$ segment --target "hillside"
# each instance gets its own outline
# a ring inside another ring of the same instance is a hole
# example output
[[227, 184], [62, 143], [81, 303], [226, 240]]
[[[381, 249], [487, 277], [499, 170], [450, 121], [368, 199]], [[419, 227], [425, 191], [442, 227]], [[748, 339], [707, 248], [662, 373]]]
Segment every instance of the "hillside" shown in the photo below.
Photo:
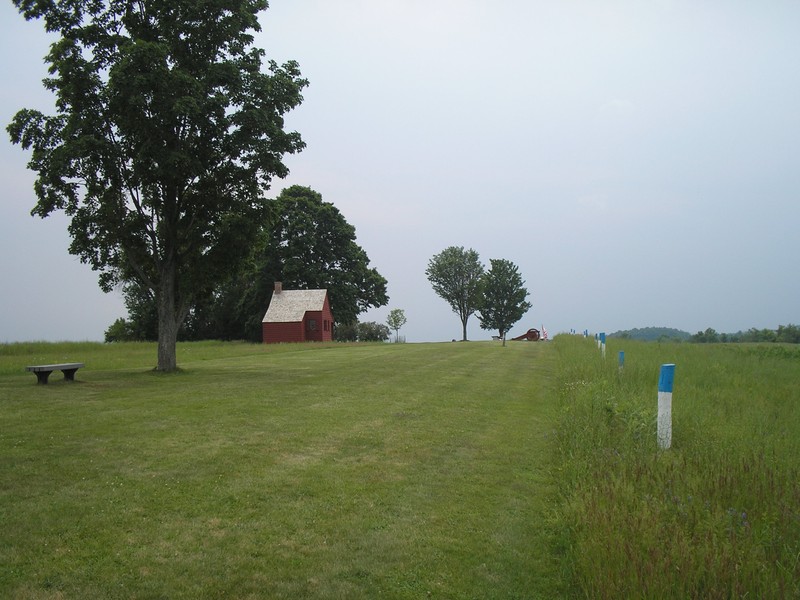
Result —
[[690, 333], [673, 328], [661, 327], [646, 327], [644, 328], [636, 328], [629, 330], [619, 331], [609, 334], [608, 337], [612, 337], [624, 339], [630, 339], [642, 341], [687, 341], [692, 337]]

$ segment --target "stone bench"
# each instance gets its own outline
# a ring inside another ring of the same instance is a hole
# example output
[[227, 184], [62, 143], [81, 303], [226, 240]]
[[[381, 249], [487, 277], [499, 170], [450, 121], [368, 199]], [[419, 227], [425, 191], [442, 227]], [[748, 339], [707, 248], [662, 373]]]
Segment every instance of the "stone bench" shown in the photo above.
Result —
[[64, 375], [64, 379], [68, 381], [74, 381], [75, 372], [80, 368], [85, 367], [84, 363], [64, 363], [62, 364], [40, 365], [29, 366], [25, 367], [27, 371], [35, 373], [39, 384], [47, 384], [49, 376], [54, 370], [61, 370]]

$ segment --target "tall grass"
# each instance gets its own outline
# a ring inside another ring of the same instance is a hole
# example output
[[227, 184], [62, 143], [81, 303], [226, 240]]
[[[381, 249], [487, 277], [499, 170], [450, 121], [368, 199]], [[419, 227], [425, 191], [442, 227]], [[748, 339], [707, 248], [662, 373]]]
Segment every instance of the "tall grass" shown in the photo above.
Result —
[[[554, 345], [558, 354], [557, 378], [561, 407], [557, 446], [561, 502], [558, 518], [569, 570], [583, 596], [591, 598], [782, 598], [800, 597], [800, 390], [800, 348], [791, 346], [662, 344], [610, 340], [605, 361], [593, 341], [571, 336], [558, 336]], [[673, 400], [673, 446], [669, 451], [656, 448], [656, 407], [659, 364], [670, 362], [677, 364]], [[625, 371], [618, 372], [616, 351], [625, 350]]]

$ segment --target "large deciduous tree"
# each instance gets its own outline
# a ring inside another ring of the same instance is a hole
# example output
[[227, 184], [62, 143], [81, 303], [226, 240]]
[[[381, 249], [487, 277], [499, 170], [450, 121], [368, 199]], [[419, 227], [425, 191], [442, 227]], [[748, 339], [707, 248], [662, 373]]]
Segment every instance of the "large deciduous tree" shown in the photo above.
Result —
[[358, 315], [371, 308], [388, 304], [387, 281], [375, 268], [370, 267], [370, 260], [365, 250], [356, 243], [356, 230], [332, 203], [323, 201], [322, 195], [308, 187], [295, 185], [283, 190], [273, 204], [265, 255], [261, 259], [261, 278], [270, 281], [283, 281], [285, 287], [312, 288], [327, 288], [334, 318], [337, 323], [349, 323], [357, 320]]
[[435, 293], [445, 300], [459, 317], [462, 324], [462, 340], [467, 341], [467, 323], [470, 316], [475, 313], [481, 302], [481, 291], [480, 282], [485, 269], [480, 262], [478, 253], [472, 249], [466, 250], [462, 247], [450, 246], [430, 259], [426, 273]]
[[505, 346], [505, 336], [509, 329], [522, 318], [532, 305], [525, 299], [529, 295], [517, 266], [513, 263], [504, 259], [490, 259], [490, 268], [483, 276], [481, 282], [482, 296], [478, 311], [478, 316], [482, 328], [488, 330], [497, 329]]
[[355, 229], [332, 203], [323, 201], [321, 194], [308, 187], [295, 185], [284, 190], [269, 204], [269, 215], [248, 264], [236, 279], [221, 287], [214, 303], [231, 307], [228, 314], [238, 314], [237, 321], [244, 328], [240, 337], [256, 340], [261, 337], [261, 320], [269, 303], [275, 281], [282, 281], [284, 289], [327, 289], [336, 325], [355, 323], [359, 314], [373, 307], [380, 307], [388, 303], [387, 280], [371, 265], [367, 253], [356, 241]]
[[107, 291], [120, 282], [138, 282], [156, 304], [158, 313], [158, 370], [176, 370], [176, 342], [178, 329], [196, 300], [205, 296], [249, 250], [264, 213], [263, 193], [273, 178], [288, 174], [282, 155], [299, 151], [304, 145], [298, 133], [284, 131], [283, 115], [302, 101], [301, 91], [306, 84], [293, 60], [279, 67], [273, 60], [263, 70], [264, 51], [253, 47], [252, 32], [260, 29], [256, 14], [267, 8], [267, 0], [137, 0], [12, 0], [26, 19], [42, 18], [46, 29], [59, 35], [46, 58], [50, 75], [43, 84], [56, 95], [56, 115], [48, 116], [33, 110], [20, 110], [7, 128], [13, 142], [33, 151], [29, 167], [38, 174], [35, 187], [38, 202], [31, 213], [44, 217], [60, 209], [70, 216], [71, 252], [100, 272], [100, 286]]

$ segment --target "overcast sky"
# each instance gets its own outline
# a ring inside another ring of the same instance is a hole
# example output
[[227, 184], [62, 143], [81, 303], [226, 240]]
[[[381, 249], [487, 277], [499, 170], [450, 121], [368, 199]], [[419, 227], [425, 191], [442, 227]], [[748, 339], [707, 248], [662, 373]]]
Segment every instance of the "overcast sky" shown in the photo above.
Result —
[[[660, 325], [693, 332], [711, 327], [723, 333], [800, 322], [800, 50], [800, 1], [495, 0], [271, 0], [256, 42], [277, 62], [296, 59], [309, 82], [304, 103], [287, 118], [288, 128], [301, 132], [308, 149], [287, 159], [291, 177], [274, 182], [269, 198], [291, 184], [310, 186], [339, 208], [377, 269], [389, 282], [390, 305], [361, 316], [383, 323], [390, 308], [404, 308], [409, 323], [399, 332], [410, 342], [459, 339], [461, 321], [433, 292], [424, 272], [431, 257], [451, 245], [474, 248], [487, 266], [491, 258], [505, 258], [520, 266], [533, 307], [511, 334], [544, 325], [550, 334], [571, 330], [610, 331]], [[126, 314], [120, 295], [100, 292], [95, 273], [68, 254], [67, 219], [61, 215], [42, 220], [28, 215], [35, 202], [27, 153], [10, 144], [4, 131], [0, 143], [3, 190], [0, 205], [0, 340], [102, 340], [107, 325]], [[0, 114], [4, 127], [22, 106], [50, 111], [53, 101], [41, 86], [48, 43], [40, 23], [25, 23], [9, 2], [0, 3]], [[468, 330], [471, 340], [490, 337], [473, 316]]]

